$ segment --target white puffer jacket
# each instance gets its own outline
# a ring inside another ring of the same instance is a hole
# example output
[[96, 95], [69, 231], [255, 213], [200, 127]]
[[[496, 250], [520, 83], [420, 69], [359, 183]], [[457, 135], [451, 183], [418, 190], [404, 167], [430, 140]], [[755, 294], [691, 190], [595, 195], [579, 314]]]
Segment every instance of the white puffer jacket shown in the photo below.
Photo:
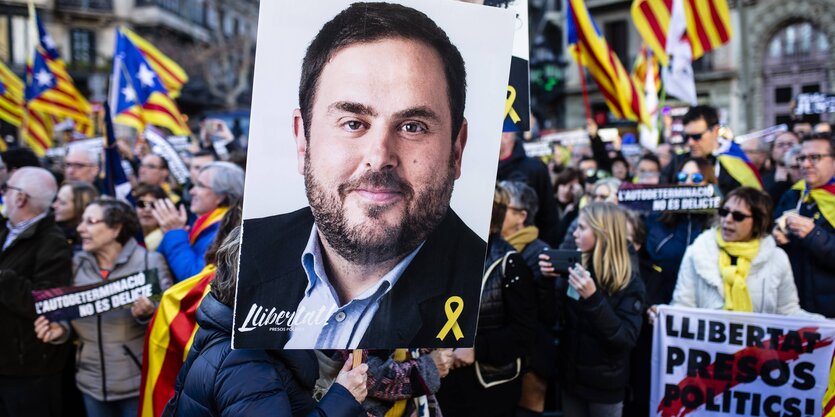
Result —
[[[778, 247], [771, 236], [766, 236], [760, 240], [759, 252], [752, 263], [747, 280], [747, 284], [753, 307], [753, 312], [786, 315], [808, 316], [823, 319], [823, 316], [807, 312], [801, 309], [790, 263], [786, 253]], [[712, 228], [702, 233], [687, 249], [683, 258], [671, 304], [675, 306], [680, 306], [720, 310], [724, 308], [724, 286], [719, 267], [719, 248], [715, 240], [716, 229]]]

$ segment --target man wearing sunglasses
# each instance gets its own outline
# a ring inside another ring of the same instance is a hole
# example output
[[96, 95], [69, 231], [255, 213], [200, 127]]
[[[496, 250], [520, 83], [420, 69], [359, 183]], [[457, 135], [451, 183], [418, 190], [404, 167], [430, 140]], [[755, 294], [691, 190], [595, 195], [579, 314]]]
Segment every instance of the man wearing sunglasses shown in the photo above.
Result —
[[718, 158], [722, 140], [719, 136], [719, 123], [717, 110], [713, 107], [705, 105], [699, 105], [690, 108], [683, 118], [684, 129], [683, 136], [690, 150], [686, 153], [674, 156], [671, 162], [664, 168], [661, 178], [662, 182], [669, 184], [677, 183], [676, 175], [681, 164], [690, 157], [706, 158], [715, 168], [720, 191], [723, 195], [742, 185], [737, 181], [725, 170], [721, 168]]
[[775, 210], [778, 225], [772, 234], [789, 256], [800, 300], [801, 307], [808, 311], [822, 314], [830, 318], [835, 317], [835, 158], [835, 146], [830, 133], [815, 133], [803, 140], [801, 152], [796, 157], [803, 179], [784, 194]]

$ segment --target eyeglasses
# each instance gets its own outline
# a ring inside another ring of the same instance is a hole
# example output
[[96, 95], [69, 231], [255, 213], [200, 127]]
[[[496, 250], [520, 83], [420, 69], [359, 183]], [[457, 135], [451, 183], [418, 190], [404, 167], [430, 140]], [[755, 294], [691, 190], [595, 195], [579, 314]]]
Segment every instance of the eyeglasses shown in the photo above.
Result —
[[812, 164], [816, 164], [822, 159], [826, 157], [831, 157], [831, 154], [810, 154], [808, 155], [799, 155], [794, 159], [799, 165], [804, 163], [808, 159]]
[[27, 193], [22, 189], [21, 188], [10, 185], [7, 183], [3, 183], [5, 184], [0, 185], [0, 194], [5, 194], [9, 189], [14, 190], [23, 194]]
[[680, 183], [686, 183], [689, 177], [695, 183], [701, 183], [704, 179], [704, 175], [699, 172], [691, 173], [693, 174], [688, 174], [682, 171], [677, 174], [677, 181]]
[[94, 165], [93, 164], [89, 164], [74, 162], [65, 162], [65, 167], [68, 168], [79, 169], [89, 167], [93, 167]]
[[746, 214], [736, 210], [732, 211], [723, 207], [717, 210], [720, 218], [725, 218], [729, 214], [731, 214], [734, 221], [738, 222], [742, 222], [747, 218], [752, 217], [752, 215]]
[[154, 201], [138, 200], [137, 199], [136, 204], [135, 204], [137, 208], [141, 209], [150, 208], [148, 209], [153, 208]]
[[789, 148], [791, 147], [796, 143], [791, 141], [787, 141], [785, 142], [775, 142], [774, 147], [779, 148]]
[[140, 168], [154, 169], [157, 170], [163, 169], [164, 168], [160, 165], [146, 164], [140, 164]]
[[104, 222], [104, 219], [98, 219], [82, 218], [79, 224], [83, 224], [88, 226], [92, 226]]

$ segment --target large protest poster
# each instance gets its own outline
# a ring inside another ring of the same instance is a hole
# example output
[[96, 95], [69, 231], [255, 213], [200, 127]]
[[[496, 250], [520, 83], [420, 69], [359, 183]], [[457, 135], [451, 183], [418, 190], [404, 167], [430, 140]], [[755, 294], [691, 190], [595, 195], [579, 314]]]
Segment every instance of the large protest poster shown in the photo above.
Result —
[[660, 306], [654, 330], [650, 412], [652, 416], [668, 417], [677, 416], [821, 416], [834, 405], [831, 394], [827, 394], [835, 340], [835, 322], [796, 317]]
[[515, 17], [509, 10], [441, 0], [408, 0], [385, 3], [354, 3], [348, 0], [329, 0], [302, 3], [268, 2], [261, 4], [244, 208], [244, 219], [233, 333], [233, 348], [381, 348], [473, 346], [499, 144], [506, 99]]

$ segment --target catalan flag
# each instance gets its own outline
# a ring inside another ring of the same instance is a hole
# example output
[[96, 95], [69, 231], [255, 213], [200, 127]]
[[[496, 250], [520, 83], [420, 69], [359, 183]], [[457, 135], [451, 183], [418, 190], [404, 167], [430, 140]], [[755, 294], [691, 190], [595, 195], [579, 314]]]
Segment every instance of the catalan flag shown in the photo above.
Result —
[[582, 0], [567, 0], [567, 20], [569, 51], [576, 61], [587, 67], [598, 86], [609, 108], [618, 118], [634, 120], [646, 124], [649, 119], [643, 103], [643, 98], [619, 59], [608, 45], [600, 30], [592, 19], [587, 8]]
[[164, 86], [163, 79], [155, 70], [153, 66], [145, 57], [128, 35], [118, 28], [117, 32], [116, 49], [113, 60], [113, 72], [111, 76], [110, 98], [115, 122], [133, 127], [142, 132], [146, 124], [167, 128], [173, 133], [179, 135], [189, 135], [190, 131], [176, 104], [169, 94], [169, 90]]
[[160, 416], [166, 403], [173, 395], [177, 375], [186, 358], [197, 329], [196, 315], [197, 309], [210, 288], [209, 284], [215, 277], [215, 266], [209, 264], [200, 273], [173, 286], [166, 291], [149, 325], [144, 344], [142, 373], [140, 389], [140, 408], [139, 417], [156, 417]]
[[119, 31], [129, 38], [159, 77], [162, 83], [172, 98], [177, 98], [183, 86], [189, 79], [187, 73], [173, 60], [168, 57], [160, 51], [152, 44], [127, 28], [122, 27]]
[[4, 64], [0, 61], [0, 119], [17, 127], [21, 126], [23, 121], [24, 105], [23, 95], [24, 85], [21, 79]]
[[[726, 0], [683, 0], [684, 16], [686, 23], [686, 40], [689, 44], [692, 51], [691, 59], [696, 60], [707, 52], [728, 42], [732, 35], [728, 5]], [[662, 65], [666, 67], [669, 63], [670, 25], [673, 16], [674, 0], [634, 0], [631, 7], [631, 12], [636, 28], [646, 42], [657, 56]]]
[[44, 51], [38, 50], [34, 55], [31, 70], [27, 72], [26, 98], [28, 107], [33, 110], [63, 118], [69, 118], [93, 126], [90, 118], [91, 106], [76, 88], [62, 64], [58, 61], [50, 59]]
[[743, 186], [747, 186], [762, 190], [764, 189], [759, 171], [748, 158], [739, 145], [732, 141], [723, 140], [720, 146], [720, 152], [718, 158], [722, 168], [728, 172], [728, 174]]
[[649, 75], [654, 82], [654, 89], [656, 92], [661, 90], [661, 78], [658, 61], [655, 55], [646, 45], [642, 45], [639, 53], [633, 65], [632, 77], [635, 84], [639, 90], [646, 91], [646, 80], [648, 76], [647, 71], [649, 70], [653, 71]]
[[30, 147], [37, 156], [44, 156], [47, 149], [51, 148], [53, 144], [52, 135], [54, 129], [55, 121], [53, 117], [47, 114], [33, 110], [32, 108], [26, 107], [24, 120], [21, 133], [23, 143]]

